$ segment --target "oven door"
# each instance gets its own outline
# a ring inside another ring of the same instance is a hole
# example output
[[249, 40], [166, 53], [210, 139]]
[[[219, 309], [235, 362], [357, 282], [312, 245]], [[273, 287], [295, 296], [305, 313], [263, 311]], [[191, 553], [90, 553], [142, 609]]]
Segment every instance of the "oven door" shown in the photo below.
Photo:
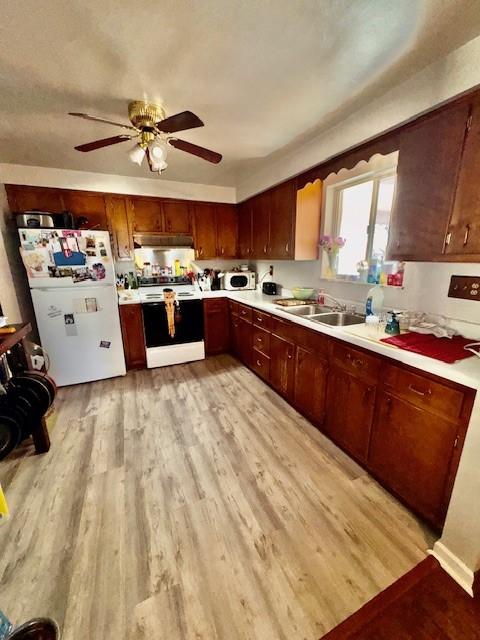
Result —
[[164, 302], [160, 302], [142, 303], [142, 307], [146, 347], [148, 348], [202, 341], [204, 336], [203, 321], [203, 308], [201, 300], [195, 299], [196, 300], [180, 301], [177, 310], [175, 324], [175, 335], [172, 339], [169, 334], [166, 308]]

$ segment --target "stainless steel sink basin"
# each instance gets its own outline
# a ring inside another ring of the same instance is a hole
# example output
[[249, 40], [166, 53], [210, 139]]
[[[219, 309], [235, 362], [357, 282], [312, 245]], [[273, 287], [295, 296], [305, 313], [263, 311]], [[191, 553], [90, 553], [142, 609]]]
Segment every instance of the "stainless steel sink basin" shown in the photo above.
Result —
[[309, 319], [315, 322], [331, 326], [348, 326], [357, 324], [361, 324], [365, 322], [365, 315], [345, 312], [332, 312], [330, 313], [326, 313], [314, 315], [310, 315]]
[[286, 308], [282, 308], [282, 310], [293, 315], [300, 316], [312, 316], [317, 314], [326, 313], [330, 313], [332, 309], [329, 307], [316, 304], [306, 305], [297, 306]]

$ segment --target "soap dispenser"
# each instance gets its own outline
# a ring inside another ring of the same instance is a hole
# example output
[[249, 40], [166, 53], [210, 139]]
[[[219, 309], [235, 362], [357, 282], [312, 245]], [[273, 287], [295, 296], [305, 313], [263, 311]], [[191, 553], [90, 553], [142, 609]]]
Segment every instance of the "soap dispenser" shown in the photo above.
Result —
[[397, 318], [397, 314], [393, 311], [389, 311], [387, 315], [387, 322], [385, 328], [385, 333], [392, 335], [400, 335], [400, 327], [399, 322]]

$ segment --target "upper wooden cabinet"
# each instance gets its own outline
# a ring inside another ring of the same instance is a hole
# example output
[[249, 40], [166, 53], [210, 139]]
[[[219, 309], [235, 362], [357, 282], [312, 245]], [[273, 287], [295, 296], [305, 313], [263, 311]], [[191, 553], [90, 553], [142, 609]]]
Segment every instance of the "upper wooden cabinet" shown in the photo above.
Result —
[[163, 216], [161, 199], [156, 198], [128, 197], [133, 219], [133, 233], [154, 233], [163, 231]]
[[191, 228], [189, 202], [185, 201], [166, 200], [161, 198], [149, 197], [130, 197], [129, 199], [133, 217], [133, 233], [191, 234]]
[[253, 256], [253, 237], [252, 230], [253, 212], [251, 200], [249, 200], [237, 206], [238, 226], [238, 257], [247, 259]]
[[237, 254], [237, 217], [235, 205], [225, 204], [220, 204], [216, 206], [216, 242], [217, 256], [224, 258], [234, 258]]
[[462, 156], [462, 150], [469, 110], [468, 103], [461, 103], [433, 114], [402, 132], [399, 153], [395, 202], [392, 214], [389, 242], [387, 253], [389, 259], [429, 261], [438, 259], [442, 255], [448, 224], [454, 201], [458, 174]]
[[231, 258], [236, 257], [237, 231], [237, 215], [235, 206], [227, 204], [195, 203], [192, 206], [194, 221], [194, 237], [195, 255], [197, 259], [209, 259], [217, 257], [226, 258]]
[[214, 204], [195, 203], [192, 207], [194, 219], [194, 235], [195, 257], [198, 259], [210, 259], [216, 257], [216, 209]]
[[164, 200], [162, 204], [163, 214], [163, 220], [164, 230], [166, 233], [181, 234], [191, 234], [191, 220], [189, 206], [189, 202], [185, 201], [172, 201]]
[[[290, 180], [250, 199], [240, 205], [239, 216], [239, 234], [240, 256], [261, 259], [286, 259], [313, 260], [318, 258], [318, 246], [320, 227], [322, 182], [318, 180], [313, 184], [309, 183], [305, 188], [297, 191], [295, 180]], [[247, 254], [248, 248], [248, 215], [251, 215], [251, 252]]]
[[480, 159], [480, 96], [472, 103], [470, 116], [468, 120], [462, 160], [458, 178], [456, 196], [453, 210], [448, 229], [445, 247], [445, 253], [451, 259], [478, 261], [480, 254], [480, 185], [479, 181]]
[[6, 190], [10, 209], [14, 212], [19, 212], [33, 210], [37, 210], [54, 213], [59, 213], [66, 210], [63, 190], [51, 188], [25, 186], [23, 185], [6, 185]]
[[108, 229], [105, 200], [103, 193], [78, 191], [64, 191], [64, 198], [65, 208], [76, 216], [84, 216], [87, 220], [87, 228], [92, 229], [104, 230]]
[[276, 186], [271, 192], [270, 201], [270, 213], [271, 219], [270, 224], [269, 255], [276, 258], [292, 258], [294, 255], [294, 243], [296, 204], [296, 185], [292, 180]]
[[123, 196], [105, 196], [107, 210], [109, 230], [113, 247], [114, 256], [118, 259], [124, 260], [133, 258], [133, 241], [131, 225], [131, 212], [127, 197]]

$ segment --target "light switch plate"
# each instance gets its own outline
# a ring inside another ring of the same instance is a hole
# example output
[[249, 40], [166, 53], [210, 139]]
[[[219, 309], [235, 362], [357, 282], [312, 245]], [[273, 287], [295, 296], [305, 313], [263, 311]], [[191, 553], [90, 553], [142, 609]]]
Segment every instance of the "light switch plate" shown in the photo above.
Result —
[[451, 278], [450, 285], [448, 293], [448, 297], [455, 298], [473, 300], [480, 300], [480, 276], [459, 276], [453, 275]]

